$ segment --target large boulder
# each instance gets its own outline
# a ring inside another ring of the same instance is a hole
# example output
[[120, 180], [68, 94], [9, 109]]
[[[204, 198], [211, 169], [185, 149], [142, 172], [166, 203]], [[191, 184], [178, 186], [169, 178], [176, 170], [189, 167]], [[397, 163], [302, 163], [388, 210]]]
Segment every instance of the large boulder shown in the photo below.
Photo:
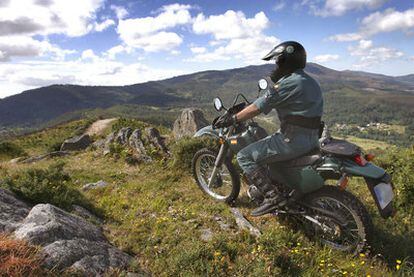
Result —
[[102, 232], [101, 228], [89, 222], [82, 218], [64, 211], [50, 204], [37, 204], [30, 212], [19, 227], [13, 233], [16, 238], [26, 240], [34, 244], [38, 244], [43, 246], [42, 252], [44, 255], [43, 264], [45, 267], [60, 270], [71, 269], [82, 270], [88, 275], [99, 275], [111, 268], [127, 268], [132, 257], [109, 244]]
[[176, 139], [180, 139], [184, 137], [188, 136], [190, 137], [194, 135], [196, 131], [203, 127], [207, 126], [210, 123], [205, 119], [201, 110], [192, 108], [188, 108], [183, 110], [181, 114], [176, 120], [173, 127], [173, 134]]
[[82, 239], [75, 239], [71, 240], [60, 240], [52, 243], [43, 248], [44, 258], [44, 267], [62, 270], [67, 268], [81, 270], [89, 274], [96, 275], [101, 273], [110, 268], [126, 268], [131, 260], [130, 256], [105, 242], [99, 242]]
[[151, 127], [147, 128], [146, 129], [146, 136], [148, 141], [164, 154], [169, 155], [169, 152], [166, 146], [165, 142], [165, 138], [161, 137], [161, 136], [158, 129]]
[[19, 226], [21, 221], [26, 217], [29, 212], [30, 208], [28, 204], [27, 204], [22, 201], [18, 200], [14, 194], [6, 190], [0, 189], [0, 232], [11, 232]]
[[78, 136], [65, 140], [62, 145], [60, 150], [63, 151], [77, 151], [86, 149], [90, 144], [91, 146], [92, 141], [89, 135], [87, 134], [83, 134], [85, 135]]
[[34, 206], [22, 223], [14, 232], [15, 237], [19, 239], [24, 239], [34, 244], [45, 245], [58, 240], [68, 240], [76, 238], [81, 239], [86, 239], [92, 241], [105, 241], [105, 239], [100, 228], [79, 217], [66, 212], [61, 209], [49, 204], [39, 204]]

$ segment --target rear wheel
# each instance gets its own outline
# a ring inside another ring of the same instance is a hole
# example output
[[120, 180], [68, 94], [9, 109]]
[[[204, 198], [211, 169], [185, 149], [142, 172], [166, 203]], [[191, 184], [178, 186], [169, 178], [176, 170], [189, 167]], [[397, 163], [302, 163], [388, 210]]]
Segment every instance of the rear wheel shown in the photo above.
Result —
[[218, 154], [208, 149], [200, 149], [194, 156], [192, 160], [192, 170], [194, 178], [201, 190], [211, 197], [219, 201], [230, 203], [234, 201], [238, 196], [240, 189], [240, 180], [239, 175], [231, 162], [226, 159], [221, 167], [214, 182], [209, 187], [209, 182], [217, 155]]
[[311, 222], [307, 220], [308, 230], [311, 230], [312, 236], [318, 238], [321, 243], [335, 249], [354, 254], [361, 252], [368, 246], [372, 235], [373, 225], [369, 214], [364, 206], [354, 195], [349, 192], [340, 190], [336, 187], [330, 186], [325, 186], [317, 191], [305, 196], [304, 202], [316, 208], [311, 210], [315, 213], [311, 216], [319, 222], [317, 223]]

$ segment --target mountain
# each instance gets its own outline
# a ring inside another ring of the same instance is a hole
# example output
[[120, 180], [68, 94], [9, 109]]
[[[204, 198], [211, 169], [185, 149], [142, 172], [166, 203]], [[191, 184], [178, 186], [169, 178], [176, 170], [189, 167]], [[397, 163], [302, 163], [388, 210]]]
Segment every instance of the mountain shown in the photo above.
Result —
[[[71, 114], [78, 114], [83, 111], [99, 109], [109, 109], [116, 107], [124, 109], [126, 106], [163, 108], [182, 107], [190, 105], [202, 107], [210, 103], [214, 97], [219, 96], [226, 101], [230, 101], [236, 92], [246, 93], [249, 98], [257, 95], [257, 80], [269, 74], [274, 65], [266, 64], [267, 65], [254, 66], [218, 71], [214, 70], [195, 73], [176, 77], [164, 80], [126, 86], [98, 86], [54, 85], [30, 90], [0, 100], [0, 127], [12, 128], [19, 127], [23, 128], [41, 126], [49, 122]], [[323, 89], [327, 93], [343, 90], [344, 88], [364, 94], [375, 93], [375, 97], [397, 100], [401, 103], [414, 103], [414, 75], [395, 77], [371, 73], [351, 71], [337, 71], [310, 62], [306, 67], [306, 71], [319, 80]], [[385, 95], [392, 92], [392, 97]]]

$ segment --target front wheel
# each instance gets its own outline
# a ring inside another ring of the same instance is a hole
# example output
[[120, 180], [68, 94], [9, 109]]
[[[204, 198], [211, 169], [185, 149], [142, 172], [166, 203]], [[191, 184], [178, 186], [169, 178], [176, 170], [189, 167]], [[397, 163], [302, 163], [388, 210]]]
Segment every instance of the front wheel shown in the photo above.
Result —
[[221, 167], [214, 182], [209, 187], [209, 181], [211, 177], [217, 155], [217, 153], [207, 149], [200, 149], [194, 156], [192, 160], [192, 167], [193, 177], [202, 191], [216, 200], [228, 203], [234, 202], [238, 196], [240, 189], [240, 180], [239, 175], [231, 162], [226, 159]]
[[373, 227], [371, 219], [365, 207], [354, 195], [349, 192], [340, 190], [336, 187], [330, 186], [325, 186], [320, 189], [306, 196], [304, 200], [307, 204], [315, 208], [312, 211], [312, 217], [317, 220], [317, 223], [306, 220], [311, 225], [312, 235], [320, 240], [321, 243], [335, 249], [354, 254], [361, 252], [367, 247], [371, 239]]

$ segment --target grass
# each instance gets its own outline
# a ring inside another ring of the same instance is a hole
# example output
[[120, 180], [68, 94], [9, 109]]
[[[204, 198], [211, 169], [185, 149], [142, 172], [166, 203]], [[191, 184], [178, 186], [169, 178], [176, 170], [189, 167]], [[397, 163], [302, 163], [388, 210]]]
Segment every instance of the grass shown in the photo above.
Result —
[[[411, 264], [414, 253], [414, 222], [411, 199], [406, 199], [401, 204], [410, 208], [401, 208], [395, 218], [388, 220], [380, 218], [363, 180], [353, 179], [349, 187], [368, 207], [373, 218], [375, 226], [375, 237], [371, 254], [354, 257], [321, 246], [290, 226], [283, 218], [268, 216], [257, 218], [250, 218], [248, 205], [243, 194], [236, 204], [255, 226], [261, 229], [263, 236], [256, 238], [245, 232], [239, 231], [227, 205], [216, 202], [202, 194], [187, 171], [183, 169], [188, 159], [184, 149], [193, 149], [195, 144], [190, 139], [189, 146], [185, 143], [175, 145], [181, 150], [173, 152], [176, 157], [181, 153], [180, 164], [157, 159], [152, 164], [128, 165], [124, 160], [113, 157], [98, 156], [92, 150], [58, 159], [65, 163], [64, 172], [70, 176], [69, 188], [79, 192], [90, 204], [103, 212], [105, 234], [113, 244], [136, 257], [136, 267], [140, 267], [156, 276], [369, 276], [409, 276], [414, 274]], [[48, 160], [32, 165], [17, 165], [1, 164], [0, 166], [8, 175], [19, 174], [33, 169], [46, 170], [56, 161]], [[412, 175], [406, 167], [403, 172], [394, 169], [397, 189], [397, 196], [413, 186], [403, 187], [404, 178]], [[110, 185], [104, 188], [81, 192], [80, 188], [86, 183], [95, 182], [102, 179]], [[388, 167], [393, 165], [387, 153], [381, 153], [378, 162]], [[213, 234], [211, 241], [205, 242], [200, 239], [203, 229], [210, 229]], [[408, 151], [397, 164], [401, 164], [413, 158]], [[229, 230], [222, 230], [216, 218], [229, 224]]]
[[0, 276], [45, 276], [47, 273], [40, 266], [41, 257], [40, 254], [40, 250], [38, 247], [30, 245], [24, 241], [14, 239], [9, 236], [5, 234], [0, 234]]

